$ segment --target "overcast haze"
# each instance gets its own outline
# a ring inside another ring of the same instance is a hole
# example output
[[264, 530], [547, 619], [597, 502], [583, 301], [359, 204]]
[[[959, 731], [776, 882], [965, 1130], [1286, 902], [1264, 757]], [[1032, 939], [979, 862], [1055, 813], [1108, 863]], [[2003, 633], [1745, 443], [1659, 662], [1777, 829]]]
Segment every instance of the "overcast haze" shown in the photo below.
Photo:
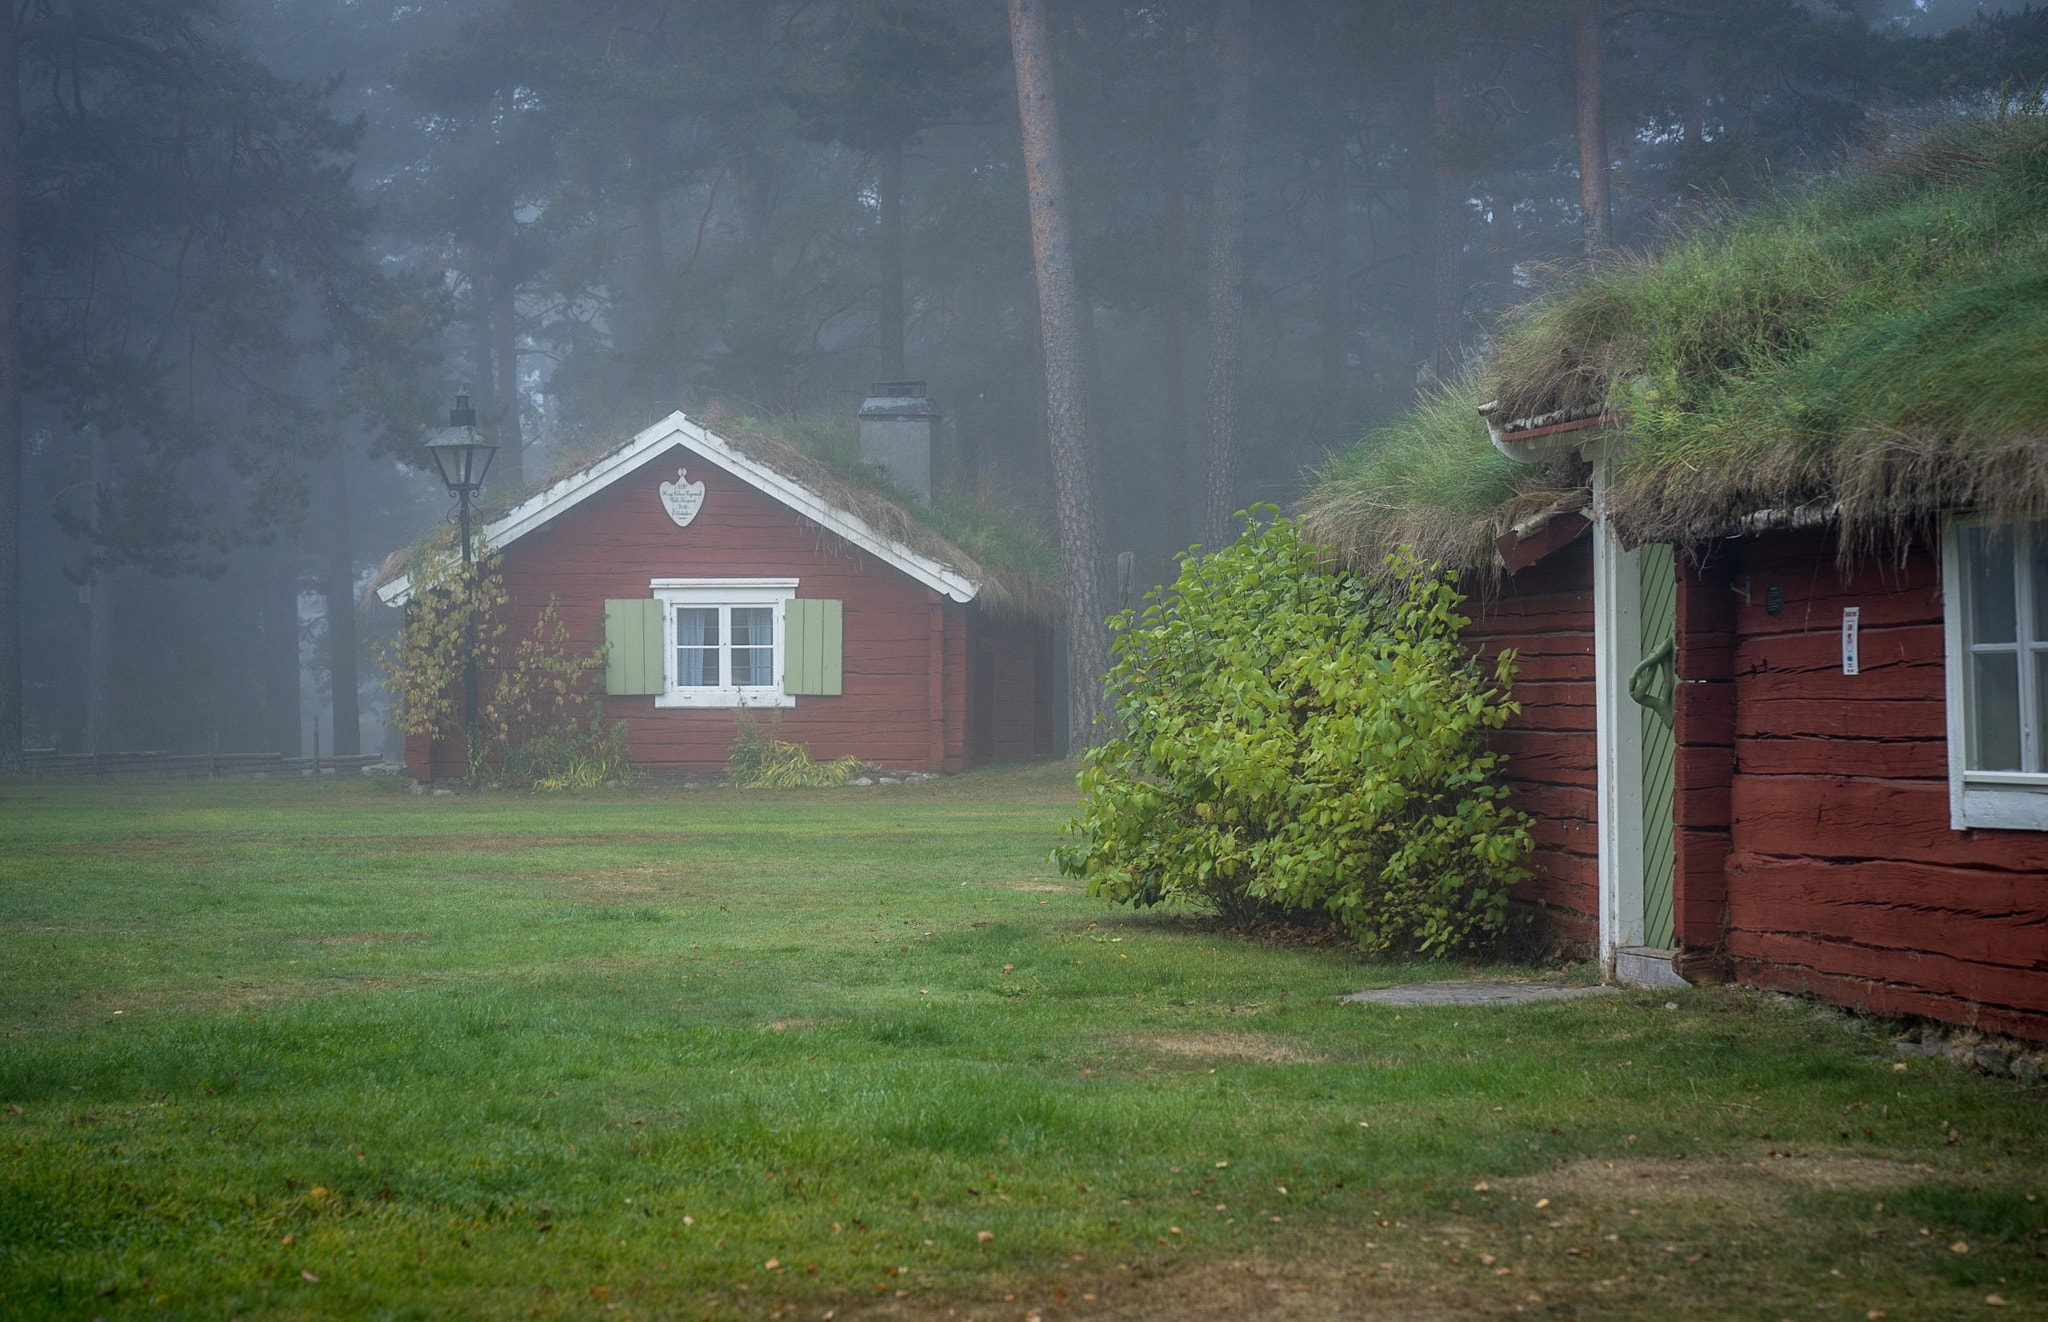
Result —
[[64, 750], [307, 751], [394, 751], [373, 646], [394, 621], [364, 590], [389, 556], [431, 531], [451, 507], [417, 445], [465, 387], [502, 450], [494, 500], [677, 409], [845, 428], [874, 380], [921, 378], [944, 413], [947, 500], [1023, 522], [1057, 547], [1056, 485], [1084, 479], [1100, 509], [1096, 573], [1132, 551], [1141, 588], [1205, 533], [1205, 510], [1291, 499], [1318, 462], [1476, 362], [1499, 319], [1591, 259], [1652, 247], [1707, 200], [1745, 207], [1832, 165], [1885, 130], [2040, 87], [2048, 27], [2043, 10], [1941, 1], [1704, 0], [1687, 6], [1608, 5], [1598, 31], [1605, 190], [1588, 174], [1578, 0], [1254, 0], [1249, 9], [1241, 174], [1230, 165], [1231, 42], [1218, 40], [1219, 0], [1050, 0], [1049, 42], [1070, 190], [1080, 319], [1070, 326], [1086, 425], [1084, 467], [1062, 479], [1048, 398], [1009, 23], [1002, 0], [462, 0], [135, 0], [117, 7], [38, 0], [17, 44], [23, 168], [10, 182], [22, 234], [0, 257], [20, 280], [16, 522], [19, 591], [0, 627], [19, 642], [19, 745]]

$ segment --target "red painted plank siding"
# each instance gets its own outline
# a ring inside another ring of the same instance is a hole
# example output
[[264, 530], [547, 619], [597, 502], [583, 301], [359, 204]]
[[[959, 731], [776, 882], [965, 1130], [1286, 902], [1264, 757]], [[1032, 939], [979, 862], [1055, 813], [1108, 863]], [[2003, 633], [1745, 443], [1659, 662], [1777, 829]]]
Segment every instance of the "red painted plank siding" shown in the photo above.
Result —
[[[795, 706], [758, 714], [821, 760], [849, 754], [894, 770], [954, 771], [968, 764], [967, 656], [980, 608], [956, 603], [708, 463], [674, 451], [642, 467], [505, 549], [505, 581], [511, 599], [508, 644], [529, 633], [541, 609], [553, 597], [572, 639], [594, 645], [602, 640], [605, 599], [648, 597], [655, 578], [796, 578], [798, 597], [844, 601], [843, 695], [796, 697]], [[734, 711], [722, 709], [657, 709], [651, 696], [607, 698], [606, 716], [624, 720], [634, 765], [642, 770], [708, 772], [724, 769], [737, 725]], [[707, 488], [702, 508], [687, 528], [676, 528], [658, 500], [657, 487], [681, 464]], [[436, 745], [431, 767], [423, 740], [407, 746], [417, 774], [461, 775], [459, 743]], [[992, 634], [1000, 651], [1018, 649], [1035, 658], [1039, 626], [1023, 623]]]
[[1515, 892], [1518, 908], [1538, 915], [1551, 933], [1583, 953], [1597, 945], [1598, 898], [1596, 764], [1591, 541], [1581, 540], [1506, 578], [1496, 595], [1472, 599], [1463, 609], [1472, 618], [1464, 636], [1489, 663], [1507, 647], [1517, 652], [1518, 671], [1514, 693], [1523, 708], [1494, 739], [1494, 748], [1508, 756], [1507, 776], [1513, 805], [1535, 817], [1534, 877]]
[[1722, 947], [1727, 897], [1724, 867], [1731, 848], [1732, 794], [1736, 763], [1731, 721], [1736, 703], [1734, 676], [1734, 620], [1737, 603], [1725, 563], [1715, 558], [1696, 565], [1680, 554], [1675, 565], [1678, 581], [1675, 626], [1679, 683], [1674, 698], [1674, 731], [1677, 745], [1674, 778], [1673, 943], [1683, 951], [1715, 951]]
[[[1818, 996], [1878, 1013], [1921, 1015], [2048, 1039], [2048, 832], [1951, 831], [1947, 795], [1946, 699], [1939, 558], [1931, 546], [1842, 573], [1829, 532], [1771, 533], [1721, 544], [1702, 565], [1680, 565], [1675, 939], [1685, 948], [1721, 952], [1743, 982]], [[1581, 544], [1510, 577], [1496, 600], [1470, 603], [1468, 638], [1487, 657], [1511, 645], [1524, 657], [1516, 691], [1526, 708], [1498, 737], [1517, 805], [1536, 816], [1538, 878], [1516, 898], [1547, 903], [1546, 919], [1567, 939], [1590, 940], [1598, 908], [1590, 547]], [[1842, 675], [1839, 635], [1842, 608], [1860, 607], [1862, 674]], [[1782, 589], [1782, 613], [1767, 613], [1770, 586]]]
[[[1939, 558], [1932, 546], [1842, 572], [1831, 534], [1812, 531], [1766, 535], [1729, 544], [1731, 575], [1748, 580], [1750, 603], [1734, 605], [1732, 847], [1726, 868], [1728, 953], [1743, 981], [1810, 993], [1882, 1014], [1915, 1014], [2048, 1039], [2048, 833], [1950, 830], [1947, 790], [1946, 702]], [[1861, 675], [1842, 675], [1839, 633], [1842, 607], [1854, 605], [1861, 610]], [[1771, 617], [1764, 606], [1773, 583], [1783, 588], [1783, 612]]]

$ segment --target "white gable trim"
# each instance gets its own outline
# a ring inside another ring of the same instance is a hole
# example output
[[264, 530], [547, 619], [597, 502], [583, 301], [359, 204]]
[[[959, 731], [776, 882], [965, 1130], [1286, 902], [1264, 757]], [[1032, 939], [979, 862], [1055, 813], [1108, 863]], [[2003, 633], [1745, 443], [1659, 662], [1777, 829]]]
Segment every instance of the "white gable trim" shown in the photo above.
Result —
[[[882, 535], [858, 516], [833, 505], [792, 478], [750, 458], [678, 411], [638, 434], [631, 443], [522, 502], [480, 530], [483, 541], [494, 548], [505, 548], [668, 450], [682, 447], [773, 499], [867, 551], [912, 578], [960, 603], [976, 598], [980, 585], [957, 571]], [[400, 576], [376, 590], [386, 605], [401, 605], [410, 595], [409, 579]]]

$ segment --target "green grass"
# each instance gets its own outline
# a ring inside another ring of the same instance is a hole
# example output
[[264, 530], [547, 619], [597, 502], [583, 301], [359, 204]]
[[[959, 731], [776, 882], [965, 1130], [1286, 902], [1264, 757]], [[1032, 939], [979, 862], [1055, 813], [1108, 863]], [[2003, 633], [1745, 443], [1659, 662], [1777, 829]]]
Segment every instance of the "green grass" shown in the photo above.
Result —
[[1472, 408], [1497, 397], [1504, 419], [1599, 405], [1623, 418], [1605, 505], [1630, 540], [1692, 543], [1761, 508], [1838, 507], [1846, 544], [1867, 547], [1954, 508], [2015, 518], [2048, 512], [2048, 471], [2040, 461], [2048, 417], [2048, 115], [2030, 104], [1939, 123], [1921, 135], [1749, 214], [1727, 214], [1652, 255], [1613, 260], [1538, 301], [1505, 326], [1475, 378], [1419, 407], [1337, 459], [1307, 496], [1308, 528], [1369, 567], [1399, 537], [1461, 569], [1490, 565], [1503, 510], [1516, 498], [1579, 484], [1584, 474], [1519, 467], [1495, 455]]
[[0, 1317], [32, 1318], [848, 1317], [875, 1307], [914, 1317], [1248, 1316], [1307, 1290], [1357, 1316], [1770, 1316], [1960, 1316], [1996, 1292], [2022, 1314], [2045, 1300], [2040, 1096], [1917, 1061], [1901, 1074], [1879, 1041], [1794, 1005], [1739, 992], [1625, 993], [1483, 1013], [1339, 1005], [1340, 992], [1462, 970], [1367, 963], [1340, 949], [1239, 939], [1194, 918], [1109, 911], [1056, 881], [1043, 860], [1072, 801], [1071, 768], [1037, 767], [907, 786], [771, 793], [645, 789], [586, 796], [413, 797], [375, 785], [0, 786]]

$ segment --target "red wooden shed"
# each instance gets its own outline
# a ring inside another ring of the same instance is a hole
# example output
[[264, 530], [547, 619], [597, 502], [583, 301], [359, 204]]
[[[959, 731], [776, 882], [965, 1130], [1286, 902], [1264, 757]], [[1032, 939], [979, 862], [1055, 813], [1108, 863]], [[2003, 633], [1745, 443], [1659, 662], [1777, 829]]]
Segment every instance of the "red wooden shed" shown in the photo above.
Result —
[[[1760, 518], [1686, 557], [1657, 542], [1627, 548], [1602, 520], [1562, 514], [1566, 536], [1503, 540], [1507, 572], [1472, 604], [1468, 637], [1487, 657], [1511, 647], [1521, 656], [1520, 712], [1501, 734], [1516, 804], [1536, 818], [1536, 875], [1518, 897], [1560, 937], [1602, 957], [1618, 980], [1655, 985], [1714, 976], [1821, 997], [1881, 1015], [1920, 1015], [1994, 1032], [2048, 1039], [2048, 778], [2025, 762], [2016, 682], [2006, 713], [1972, 653], [2011, 656], [2011, 643], [1981, 642], [1987, 614], [2024, 617], [2048, 598], [2047, 527], [1997, 528], [1959, 514], [1933, 539], [1915, 539], [1887, 557], [1842, 557], [1837, 524], [1825, 518]], [[1631, 676], [1645, 697], [1669, 696], [1670, 724], [1629, 696]]]
[[[1557, 934], [1596, 953], [1614, 979], [1652, 985], [1713, 976], [1817, 996], [1880, 1014], [1919, 1016], [2048, 1040], [2048, 399], [2039, 386], [2048, 370], [2048, 235], [2033, 204], [2048, 115], [2019, 113], [1942, 125], [1791, 207], [1695, 234], [1658, 261], [1605, 271], [1532, 312], [1499, 344], [1482, 393], [1421, 409], [1335, 469], [1311, 499], [1308, 531], [1340, 546], [1365, 573], [1394, 545], [1411, 544], [1467, 575], [1474, 646], [1520, 653], [1519, 713], [1500, 736], [1516, 802], [1536, 820], [1536, 874], [1519, 898]], [[1788, 293], [1819, 272], [1824, 294]]]
[[[523, 636], [552, 599], [572, 637], [608, 641], [605, 717], [623, 720], [636, 770], [705, 774], [725, 769], [743, 706], [820, 760], [852, 755], [886, 770], [935, 773], [1055, 752], [1052, 639], [1045, 593], [1027, 579], [998, 573], [926, 529], [918, 513], [774, 439], [749, 434], [727, 440], [678, 412], [486, 523], [481, 538], [501, 555], [513, 636]], [[460, 776], [465, 766], [459, 741], [413, 737], [406, 762], [421, 780]], [[377, 589], [386, 604], [403, 604], [411, 587], [402, 576]]]

